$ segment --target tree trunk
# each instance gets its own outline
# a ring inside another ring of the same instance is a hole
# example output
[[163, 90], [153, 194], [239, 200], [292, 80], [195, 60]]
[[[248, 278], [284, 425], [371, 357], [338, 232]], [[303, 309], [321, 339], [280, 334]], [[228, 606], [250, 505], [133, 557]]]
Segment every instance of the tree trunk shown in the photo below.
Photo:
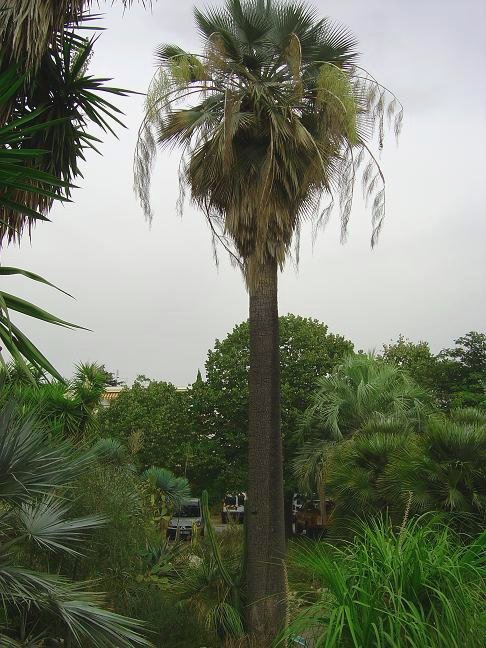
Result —
[[247, 510], [245, 510], [246, 536], [247, 623], [249, 633], [262, 648], [269, 645], [276, 634], [284, 625], [286, 614], [286, 573], [284, 564], [285, 546], [285, 533], [283, 487], [282, 445], [280, 425], [280, 368], [277, 293], [277, 264], [269, 260], [262, 271], [260, 283], [257, 288], [250, 289], [250, 360], [249, 383], [249, 461]]

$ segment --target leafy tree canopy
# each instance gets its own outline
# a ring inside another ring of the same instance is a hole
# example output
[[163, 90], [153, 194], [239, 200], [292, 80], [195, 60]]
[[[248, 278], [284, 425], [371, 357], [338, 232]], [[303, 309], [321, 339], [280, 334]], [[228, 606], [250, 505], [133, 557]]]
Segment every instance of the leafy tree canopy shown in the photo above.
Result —
[[[214, 492], [223, 492], [227, 489], [240, 489], [245, 486], [247, 457], [249, 341], [249, 322], [243, 322], [234, 328], [232, 332], [222, 341], [217, 340], [214, 349], [209, 351], [206, 366], [206, 381], [196, 382], [191, 393], [191, 414], [198, 439], [209, 447], [209, 455], [204, 458], [212, 468], [212, 474], [206, 473], [207, 480], [204, 485]], [[282, 426], [285, 468], [287, 485], [291, 485], [290, 462], [302, 440], [299, 422], [302, 415], [310, 403], [315, 383], [318, 377], [327, 375], [353, 348], [353, 344], [342, 336], [328, 332], [328, 326], [316, 320], [290, 314], [280, 318], [281, 389], [282, 399]], [[195, 474], [191, 481], [198, 481]]]
[[143, 467], [162, 466], [173, 471], [177, 474], [183, 474], [185, 470], [186, 446], [190, 438], [189, 421], [188, 393], [180, 391], [171, 383], [148, 380], [140, 376], [131, 387], [123, 390], [109, 408], [98, 414], [100, 436], [121, 439], [131, 447], [136, 446], [137, 460]]
[[435, 356], [431, 351], [428, 343], [423, 341], [415, 343], [400, 335], [394, 344], [384, 345], [382, 357], [385, 361], [393, 363], [405, 370], [422, 386], [434, 391], [439, 405], [444, 408], [457, 407], [465, 407], [486, 405], [485, 389], [486, 385], [486, 334], [472, 331], [454, 341], [454, 347], [444, 349]]

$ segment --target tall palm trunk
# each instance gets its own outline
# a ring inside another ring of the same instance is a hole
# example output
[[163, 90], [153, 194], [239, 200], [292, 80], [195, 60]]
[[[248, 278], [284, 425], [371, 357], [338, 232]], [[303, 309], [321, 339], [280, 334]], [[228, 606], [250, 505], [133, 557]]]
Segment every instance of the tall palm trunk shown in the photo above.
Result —
[[286, 611], [286, 574], [283, 562], [285, 550], [285, 533], [283, 487], [282, 447], [280, 424], [280, 376], [277, 289], [277, 264], [272, 260], [268, 260], [261, 273], [259, 286], [250, 291], [249, 442], [248, 500], [245, 513], [246, 525], [246, 570], [248, 603], [247, 614], [248, 633], [258, 639], [259, 646], [266, 647], [284, 623]]

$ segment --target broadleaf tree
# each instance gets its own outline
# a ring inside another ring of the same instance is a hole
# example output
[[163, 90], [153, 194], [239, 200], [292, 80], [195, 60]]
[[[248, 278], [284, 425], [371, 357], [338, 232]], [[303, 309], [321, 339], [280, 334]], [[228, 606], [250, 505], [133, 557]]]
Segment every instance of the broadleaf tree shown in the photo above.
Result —
[[[318, 16], [317, 12], [302, 2], [279, 0], [227, 0], [224, 6], [193, 13], [203, 45], [197, 55], [176, 45], [163, 45], [157, 50], [158, 68], [149, 91], [135, 159], [135, 186], [146, 215], [151, 218], [149, 189], [152, 164], [158, 146], [169, 147], [179, 146], [182, 151], [180, 174], [181, 184], [205, 215], [212, 232], [242, 270], [249, 296], [250, 348], [249, 387], [249, 439], [246, 568], [248, 602], [247, 629], [264, 646], [284, 623], [286, 582], [283, 558], [285, 550], [277, 297], [278, 270], [282, 268], [304, 219], [313, 216], [317, 225], [327, 218], [335, 200], [341, 208], [342, 234], [345, 238], [353, 201], [353, 191], [360, 164], [367, 159], [363, 174], [366, 196], [371, 199], [373, 243], [382, 227], [385, 210], [384, 176], [371, 150], [373, 124], [377, 124], [377, 147], [383, 146], [385, 114], [394, 120], [396, 133], [400, 130], [402, 111], [398, 101], [357, 64], [357, 40], [344, 28]], [[323, 197], [330, 205], [321, 207]]]
[[[221, 495], [225, 492], [237, 492], [247, 489], [248, 416], [249, 395], [248, 380], [250, 353], [249, 322], [238, 324], [223, 340], [216, 340], [213, 349], [209, 350], [205, 367], [205, 380], [196, 381], [190, 392], [190, 420], [194, 444], [188, 473], [193, 484], [208, 489], [213, 497]], [[279, 317], [279, 345], [280, 349], [282, 429], [284, 464], [284, 476], [286, 492], [290, 493], [296, 484], [291, 469], [291, 462], [303, 439], [300, 422], [305, 410], [310, 406], [317, 380], [331, 372], [353, 348], [352, 343], [340, 335], [331, 333], [326, 325], [314, 319], [289, 314]]]

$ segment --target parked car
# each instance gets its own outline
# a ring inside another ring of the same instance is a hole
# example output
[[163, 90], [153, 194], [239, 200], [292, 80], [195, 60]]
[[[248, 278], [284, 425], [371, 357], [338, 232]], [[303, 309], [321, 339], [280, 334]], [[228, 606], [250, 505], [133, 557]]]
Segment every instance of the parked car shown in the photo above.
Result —
[[296, 507], [294, 515], [294, 529], [296, 534], [304, 534], [308, 536], [316, 536], [325, 534], [329, 525], [329, 516], [334, 507], [334, 503], [330, 500], [326, 500], [326, 522], [324, 523], [322, 519], [319, 499], [309, 499], [305, 500]]
[[221, 516], [222, 523], [225, 524], [232, 520], [243, 523], [246, 497], [246, 493], [240, 493], [235, 495], [231, 494], [226, 494], [222, 501]]
[[177, 538], [184, 539], [189, 539], [195, 534], [204, 535], [204, 523], [202, 515], [201, 501], [197, 498], [193, 498], [184, 501], [180, 508], [176, 512], [169, 522], [166, 534], [167, 538], [173, 540]]

